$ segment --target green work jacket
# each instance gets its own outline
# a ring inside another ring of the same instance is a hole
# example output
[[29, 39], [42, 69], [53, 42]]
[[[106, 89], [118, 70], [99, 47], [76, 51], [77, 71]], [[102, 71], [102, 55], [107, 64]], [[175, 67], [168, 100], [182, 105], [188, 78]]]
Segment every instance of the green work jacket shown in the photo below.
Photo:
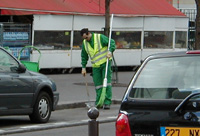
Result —
[[[98, 67], [102, 64], [106, 62], [107, 59], [106, 56], [108, 50], [107, 50], [109, 39], [109, 38], [102, 34], [100, 34], [92, 33], [92, 37], [91, 37], [90, 41], [88, 41], [84, 40], [82, 45], [81, 58], [81, 63], [83, 68], [85, 68], [88, 60], [90, 56], [92, 67]], [[115, 48], [115, 42], [112, 38], [109, 50], [110, 52], [114, 52]]]

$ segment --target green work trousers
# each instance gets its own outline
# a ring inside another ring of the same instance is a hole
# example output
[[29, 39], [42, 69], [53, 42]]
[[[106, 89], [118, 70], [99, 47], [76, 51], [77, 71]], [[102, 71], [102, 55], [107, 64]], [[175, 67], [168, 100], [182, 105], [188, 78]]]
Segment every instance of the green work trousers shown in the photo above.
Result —
[[[102, 64], [101, 63], [100, 67], [94, 67], [92, 68], [93, 76], [93, 81], [95, 85], [96, 95], [96, 100], [95, 104], [97, 105], [98, 102], [100, 98], [103, 87], [103, 82], [105, 77], [106, 63], [106, 62]], [[104, 103], [106, 105], [111, 105], [112, 93], [112, 86], [111, 82], [112, 78], [112, 73], [111, 64], [112, 60], [109, 60], [107, 72], [107, 82], [106, 93]]]

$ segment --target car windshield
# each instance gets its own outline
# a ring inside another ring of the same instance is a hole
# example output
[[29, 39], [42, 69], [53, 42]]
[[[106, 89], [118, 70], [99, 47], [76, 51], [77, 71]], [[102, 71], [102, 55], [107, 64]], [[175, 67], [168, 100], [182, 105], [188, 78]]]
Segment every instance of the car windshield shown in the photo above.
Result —
[[129, 92], [129, 97], [134, 98], [138, 98], [159, 99], [183, 99], [192, 92], [197, 91], [199, 91], [200, 87], [200, 56], [188, 56], [184, 57], [172, 57], [166, 58], [152, 59], [146, 63], [145, 67], [142, 70], [136, 80], [130, 93]]

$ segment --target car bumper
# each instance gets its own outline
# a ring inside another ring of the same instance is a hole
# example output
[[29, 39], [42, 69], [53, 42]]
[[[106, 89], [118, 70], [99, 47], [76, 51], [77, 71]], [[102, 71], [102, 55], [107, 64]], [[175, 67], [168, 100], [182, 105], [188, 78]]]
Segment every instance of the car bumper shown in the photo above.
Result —
[[54, 111], [55, 110], [59, 100], [59, 93], [58, 92], [54, 92], [54, 93], [53, 97], [54, 95], [53, 104], [52, 110]]

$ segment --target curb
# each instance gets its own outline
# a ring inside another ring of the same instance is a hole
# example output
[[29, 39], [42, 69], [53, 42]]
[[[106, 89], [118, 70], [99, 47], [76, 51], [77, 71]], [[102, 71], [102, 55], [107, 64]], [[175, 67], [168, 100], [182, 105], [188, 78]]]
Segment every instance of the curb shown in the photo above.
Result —
[[[55, 110], [72, 109], [73, 108], [80, 108], [87, 107], [86, 103], [88, 103], [88, 101], [84, 101], [82, 102], [77, 102], [71, 103], [59, 104], [57, 105]], [[112, 100], [112, 104], [121, 104], [121, 100]]]

